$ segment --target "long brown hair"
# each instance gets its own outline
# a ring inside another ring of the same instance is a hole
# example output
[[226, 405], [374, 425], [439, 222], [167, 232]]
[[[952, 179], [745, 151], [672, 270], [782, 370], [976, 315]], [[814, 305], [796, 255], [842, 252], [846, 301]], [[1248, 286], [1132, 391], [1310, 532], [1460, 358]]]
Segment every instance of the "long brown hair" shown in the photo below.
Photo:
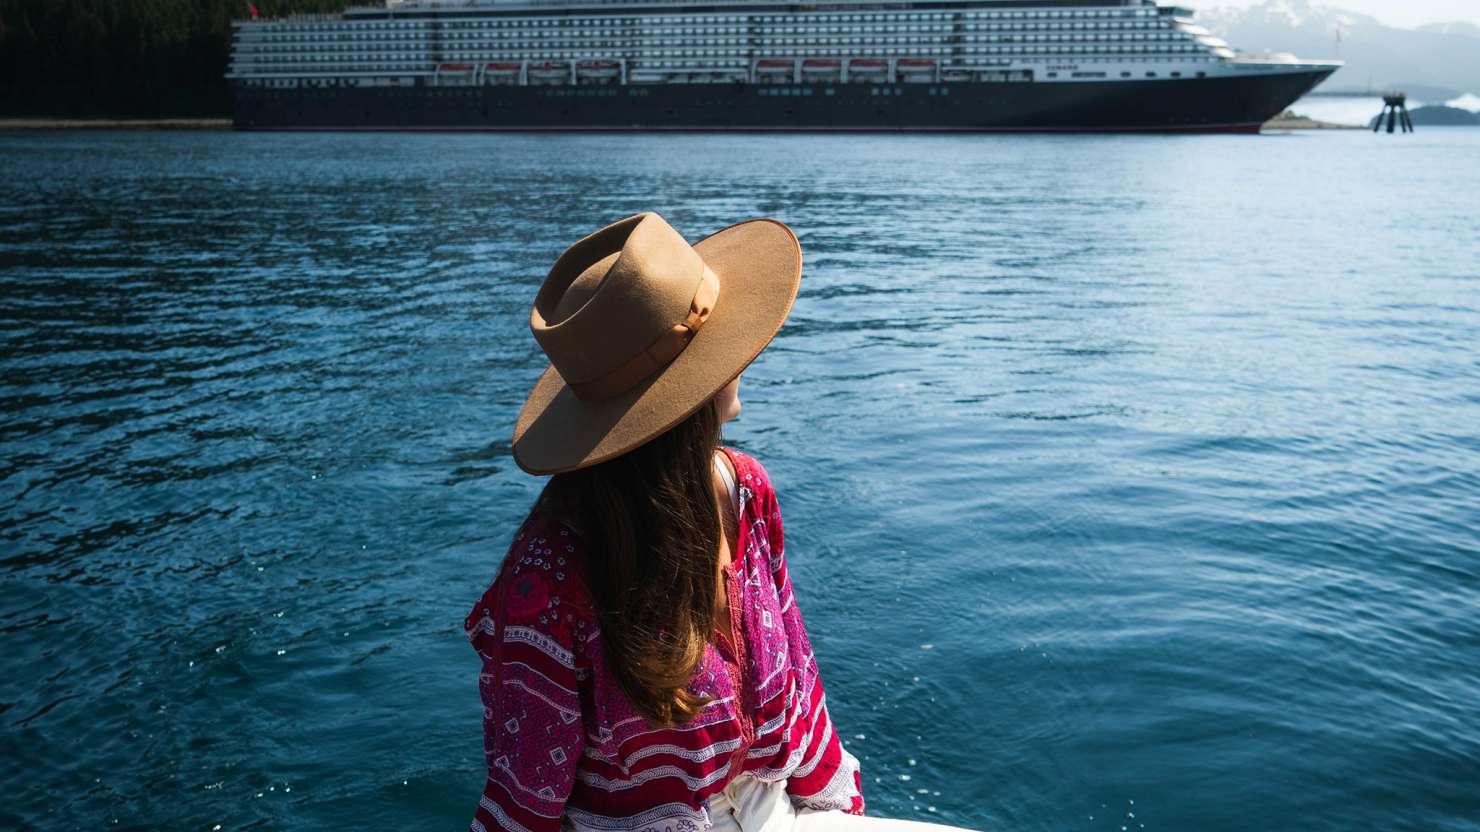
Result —
[[535, 505], [535, 510], [566, 520], [580, 532], [586, 543], [586, 574], [600, 624], [607, 663], [635, 709], [657, 727], [689, 722], [709, 700], [686, 690], [714, 627], [721, 528], [713, 483], [713, 456], [719, 445], [721, 420], [717, 401], [711, 400], [682, 422], [646, 444], [603, 463], [551, 477]]

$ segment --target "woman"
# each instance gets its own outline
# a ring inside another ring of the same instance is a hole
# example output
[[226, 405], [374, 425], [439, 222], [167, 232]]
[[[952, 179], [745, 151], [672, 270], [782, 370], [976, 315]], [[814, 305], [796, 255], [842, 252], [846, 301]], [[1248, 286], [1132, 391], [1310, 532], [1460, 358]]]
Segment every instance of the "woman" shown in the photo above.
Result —
[[766, 219], [740, 223], [692, 245], [651, 212], [624, 219], [577, 242], [557, 260], [535, 299], [530, 327], [551, 363], [534, 387], [515, 425], [513, 451], [524, 471], [553, 475], [514, 540], [500, 574], [466, 619], [466, 631], [481, 657], [488, 777], [472, 828], [542, 832], [555, 829], [752, 832], [829, 826], [897, 824], [922, 832], [933, 825], [865, 818], [858, 761], [843, 747], [830, 719], [817, 667], [787, 574], [780, 510], [763, 466], [743, 453], [720, 447], [720, 424], [739, 414], [739, 375], [773, 337], [792, 306], [801, 275], [800, 247], [787, 226]]

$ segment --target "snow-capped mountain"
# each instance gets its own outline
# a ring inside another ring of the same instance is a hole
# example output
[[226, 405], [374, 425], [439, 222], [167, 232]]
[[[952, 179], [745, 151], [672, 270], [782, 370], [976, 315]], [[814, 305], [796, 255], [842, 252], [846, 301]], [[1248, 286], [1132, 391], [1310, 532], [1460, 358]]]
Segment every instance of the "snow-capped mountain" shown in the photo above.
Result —
[[1412, 96], [1439, 101], [1465, 93], [1480, 93], [1480, 28], [1466, 23], [1432, 24], [1411, 30], [1386, 26], [1369, 16], [1340, 8], [1338, 4], [1312, 0], [1269, 0], [1246, 8], [1217, 7], [1198, 14], [1196, 19], [1229, 41], [1234, 48], [1246, 52], [1292, 52], [1304, 58], [1340, 58], [1348, 64], [1323, 85], [1324, 90], [1406, 89]]
[[1464, 35], [1475, 38], [1480, 38], [1480, 26], [1465, 22], [1452, 22], [1444, 23], [1430, 23], [1417, 27], [1419, 31], [1443, 34], [1455, 34]]
[[1341, 9], [1327, 3], [1310, 0], [1266, 0], [1260, 4], [1241, 8], [1228, 6], [1218, 7], [1203, 13], [1202, 17], [1237, 18], [1243, 22], [1297, 29], [1312, 25], [1321, 27], [1350, 26], [1359, 23], [1376, 23], [1375, 19], [1362, 14]]

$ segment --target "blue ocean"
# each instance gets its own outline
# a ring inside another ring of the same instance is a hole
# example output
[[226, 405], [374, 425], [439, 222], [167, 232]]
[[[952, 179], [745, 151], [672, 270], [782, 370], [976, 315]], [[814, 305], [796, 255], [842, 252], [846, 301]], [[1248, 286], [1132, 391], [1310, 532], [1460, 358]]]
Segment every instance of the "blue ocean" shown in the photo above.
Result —
[[526, 326], [534, 291], [565, 244], [626, 214], [655, 209], [692, 239], [757, 215], [788, 222], [805, 249], [803, 287], [787, 325], [743, 379], [743, 413], [726, 440], [762, 460], [779, 489], [790, 567], [840, 735], [862, 763], [869, 813], [991, 830], [1480, 830], [1480, 130], [1430, 128], [1409, 136], [1338, 131], [1260, 136], [260, 135], [223, 132], [16, 132], [0, 134], [0, 725], [0, 829], [465, 829], [484, 779], [477, 663], [460, 622], [497, 567], [541, 481], [520, 473], [509, 454], [513, 417], [544, 362]]

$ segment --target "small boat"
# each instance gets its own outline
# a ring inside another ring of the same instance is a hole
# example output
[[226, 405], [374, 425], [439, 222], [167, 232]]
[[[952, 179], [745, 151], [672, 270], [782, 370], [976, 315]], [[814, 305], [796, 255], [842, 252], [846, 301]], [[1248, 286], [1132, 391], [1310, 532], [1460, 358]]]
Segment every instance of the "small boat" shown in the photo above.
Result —
[[519, 63], [498, 62], [485, 64], [485, 78], [488, 83], [497, 84], [517, 84], [519, 80], [521, 67]]
[[570, 80], [570, 62], [546, 61], [538, 63], [529, 64], [527, 72], [528, 77], [531, 82], [552, 83], [564, 83]]
[[603, 60], [588, 60], [577, 63], [577, 74], [579, 78], [598, 80], [609, 80], [618, 78], [620, 74], [620, 65], [617, 61]]
[[791, 75], [796, 67], [794, 61], [787, 59], [763, 59], [757, 61], [755, 70], [758, 75], [776, 76], [781, 75]]
[[933, 59], [913, 58], [904, 58], [896, 61], [896, 74], [900, 82], [908, 83], [915, 82], [926, 82], [933, 81], [935, 77], [936, 63]]
[[887, 80], [888, 62], [882, 59], [866, 58], [857, 58], [848, 61], [848, 71], [850, 80], [869, 82], [881, 82]]
[[801, 75], [815, 79], [837, 78], [841, 72], [841, 61], [837, 59], [825, 59], [820, 58], [803, 60], [801, 67]]

